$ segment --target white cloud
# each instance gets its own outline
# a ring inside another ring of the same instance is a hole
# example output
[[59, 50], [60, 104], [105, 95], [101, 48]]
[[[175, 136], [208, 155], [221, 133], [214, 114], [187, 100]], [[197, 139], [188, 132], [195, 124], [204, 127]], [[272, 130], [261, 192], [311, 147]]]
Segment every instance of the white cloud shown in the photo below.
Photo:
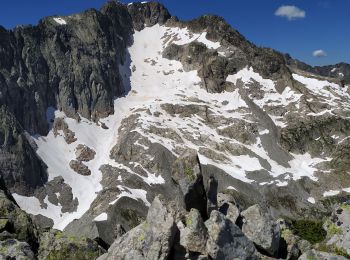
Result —
[[322, 57], [326, 57], [327, 55], [327, 54], [324, 50], [318, 49], [320, 50], [316, 50], [313, 52], [313, 56], [318, 58]]
[[280, 6], [275, 12], [275, 14], [276, 16], [285, 17], [290, 21], [295, 20], [299, 18], [305, 18], [306, 14], [307, 13], [303, 10], [295, 6], [283, 5], [284, 6]]

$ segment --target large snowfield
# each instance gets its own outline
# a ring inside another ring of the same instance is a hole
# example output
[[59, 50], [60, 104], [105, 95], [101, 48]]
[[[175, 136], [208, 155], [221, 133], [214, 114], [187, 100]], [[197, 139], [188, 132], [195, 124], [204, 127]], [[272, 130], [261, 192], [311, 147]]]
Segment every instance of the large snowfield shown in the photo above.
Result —
[[[131, 115], [139, 109], [146, 109], [151, 113], [140, 113], [140, 119], [142, 126], [134, 130], [145, 136], [152, 142], [160, 143], [177, 156], [175, 146], [180, 145], [199, 151], [202, 145], [186, 138], [183, 132], [192, 133], [194, 137], [201, 135], [207, 135], [212, 143], [221, 143], [225, 141], [235, 144], [242, 145], [261, 158], [268, 161], [272, 168], [267, 170], [274, 179], [283, 174], [285, 179], [259, 184], [262, 185], [273, 184], [281, 186], [287, 185], [289, 179], [297, 180], [304, 176], [317, 180], [314, 174], [318, 163], [328, 161], [330, 158], [313, 158], [307, 153], [302, 155], [292, 154], [293, 158], [289, 162], [289, 166], [284, 166], [271, 159], [268, 153], [261, 144], [260, 136], [255, 144], [247, 145], [221, 135], [214, 129], [204, 124], [199, 117], [183, 118], [176, 116], [170, 118], [164, 113], [158, 117], [151, 116], [155, 111], [162, 111], [161, 104], [177, 104], [182, 105], [197, 104], [194, 98], [201, 100], [216, 114], [229, 118], [236, 118], [240, 120], [247, 120], [244, 113], [233, 111], [239, 108], [247, 108], [247, 105], [238, 92], [208, 93], [205, 89], [200, 87], [201, 80], [198, 76], [196, 71], [184, 71], [181, 63], [162, 58], [162, 51], [170, 42], [182, 45], [196, 40], [202, 42], [209, 48], [219, 50], [220, 43], [209, 41], [206, 37], [206, 33], [198, 34], [191, 33], [185, 28], [172, 28], [156, 25], [134, 33], [134, 43], [128, 50], [131, 60], [120, 68], [126, 85], [130, 84], [131, 89], [126, 96], [117, 98], [114, 103], [114, 114], [101, 120], [109, 129], [105, 129], [83, 117], [79, 123], [58, 110], [54, 112], [55, 116], [63, 118], [75, 135], [77, 141], [67, 145], [62, 134], [55, 137], [52, 129], [47, 136], [34, 137], [38, 148], [37, 153], [48, 166], [49, 180], [61, 175], [67, 184], [72, 188], [73, 196], [78, 199], [79, 203], [76, 213], [61, 213], [61, 205], [55, 206], [46, 199], [47, 208], [41, 208], [39, 200], [34, 197], [25, 197], [17, 194], [13, 194], [20, 207], [30, 214], [41, 214], [54, 220], [54, 228], [63, 229], [72, 221], [79, 218], [87, 211], [99, 192], [103, 188], [100, 183], [102, 179], [101, 166], [107, 164], [120, 169], [125, 169], [131, 174], [137, 174], [126, 166], [110, 159], [110, 151], [116, 144], [118, 140], [118, 130], [123, 119]], [[257, 101], [257, 105], [262, 108], [266, 103], [286, 105], [293, 103], [298, 104], [301, 94], [294, 92], [288, 86], [281, 94], [276, 91], [273, 81], [262, 77], [251, 68], [245, 68], [234, 75], [230, 75], [226, 80], [235, 83], [239, 79], [248, 84], [253, 79], [261, 84], [265, 95], [263, 99]], [[264, 168], [257, 157], [246, 155], [235, 156], [229, 153], [216, 151], [228, 159], [220, 162], [203, 154], [199, 154], [201, 163], [214, 165], [236, 178], [248, 183], [254, 182], [247, 176], [246, 171], [257, 171]], [[76, 159], [75, 151], [78, 144], [83, 144], [93, 149], [96, 153], [95, 159], [85, 163], [91, 171], [91, 176], [82, 176], [73, 171], [69, 165], [70, 161]], [[182, 139], [183, 143], [179, 144], [170, 139], [152, 134], [146, 130], [153, 124], [175, 131]], [[118, 197], [127, 196], [136, 199], [141, 199], [148, 207], [150, 202], [146, 198], [146, 191], [120, 186], [121, 193]], [[318, 86], [325, 83], [295, 74], [294, 78], [310, 87], [314, 91], [319, 91]], [[162, 184], [164, 181], [162, 177], [149, 172], [148, 177], [140, 176], [146, 184]], [[259, 129], [259, 136], [269, 135], [269, 129]], [[101, 222], [108, 217], [103, 213], [94, 219]], [[275, 118], [270, 118], [280, 127], [285, 127], [284, 123]], [[315, 203], [314, 199], [310, 197], [310, 203]], [[332, 96], [331, 102], [338, 97]], [[57, 19], [58, 24], [64, 22]]]

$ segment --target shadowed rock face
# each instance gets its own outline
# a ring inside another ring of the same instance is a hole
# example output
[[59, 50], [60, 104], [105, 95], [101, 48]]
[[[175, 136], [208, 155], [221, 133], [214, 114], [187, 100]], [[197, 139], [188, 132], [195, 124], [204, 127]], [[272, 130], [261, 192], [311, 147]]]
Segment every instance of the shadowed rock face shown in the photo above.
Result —
[[162, 26], [171, 16], [167, 9], [162, 5], [156, 2], [149, 2], [147, 3], [134, 3], [130, 5], [128, 5], [128, 10], [132, 18], [132, 21], [134, 29], [139, 31], [141, 30], [146, 26], [152, 26], [158, 23]]
[[41, 186], [46, 182], [47, 178], [44, 165], [38, 158], [24, 135], [23, 129], [32, 134], [40, 134], [45, 135], [49, 129], [49, 122], [47, 122], [47, 107], [57, 107], [71, 117], [78, 118], [78, 114], [84, 117], [96, 120], [113, 112], [113, 99], [125, 92], [120, 77], [118, 65], [124, 62], [125, 48], [131, 41], [131, 36], [133, 31], [131, 18], [125, 6], [111, 1], [99, 11], [89, 10], [83, 13], [64, 18], [66, 24], [59, 24], [51, 17], [41, 20], [37, 26], [20, 26], [11, 31], [0, 28], [0, 125], [0, 168], [6, 184], [12, 191], [25, 195], [30, 195], [36, 187]]
[[5, 182], [7, 187], [20, 194], [29, 195], [33, 193], [35, 189], [43, 185], [47, 180], [47, 175], [44, 164], [37, 156], [30, 144], [22, 128], [19, 123], [12, 114], [8, 111], [6, 107], [0, 107], [0, 173]]
[[78, 117], [78, 115], [95, 120], [113, 113], [113, 98], [122, 94], [124, 90], [120, 77], [118, 65], [124, 62], [125, 48], [131, 40], [131, 35], [133, 31], [131, 18], [125, 6], [111, 1], [99, 11], [91, 9], [83, 13], [63, 18], [66, 24], [60, 24], [51, 17], [41, 20], [37, 26], [18, 27], [12, 31], [0, 30], [0, 59], [0, 105], [7, 105], [25, 129], [32, 134], [47, 134], [48, 126], [46, 118], [46, 110], [49, 106], [56, 107], [65, 112], [69, 117]]
[[350, 64], [344, 63], [339, 63], [334, 65], [318, 66], [311, 66], [296, 59], [293, 59], [289, 54], [285, 54], [285, 58], [286, 62], [291, 68], [305, 71], [318, 75], [326, 77], [335, 78], [343, 84], [349, 84], [350, 82]]

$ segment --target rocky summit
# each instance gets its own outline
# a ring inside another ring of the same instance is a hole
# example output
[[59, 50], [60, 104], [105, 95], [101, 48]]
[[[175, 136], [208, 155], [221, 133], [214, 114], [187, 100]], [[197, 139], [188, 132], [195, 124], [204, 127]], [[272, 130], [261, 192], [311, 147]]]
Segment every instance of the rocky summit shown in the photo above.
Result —
[[296, 259], [350, 259], [350, 84], [350, 65], [343, 63], [332, 66], [313, 67], [272, 49], [257, 47], [218, 16], [206, 15], [190, 21], [180, 21], [158, 2], [147, 2], [126, 4], [110, 1], [99, 10], [91, 9], [77, 15], [44, 17], [36, 26], [18, 26], [12, 30], [0, 29], [0, 259]]

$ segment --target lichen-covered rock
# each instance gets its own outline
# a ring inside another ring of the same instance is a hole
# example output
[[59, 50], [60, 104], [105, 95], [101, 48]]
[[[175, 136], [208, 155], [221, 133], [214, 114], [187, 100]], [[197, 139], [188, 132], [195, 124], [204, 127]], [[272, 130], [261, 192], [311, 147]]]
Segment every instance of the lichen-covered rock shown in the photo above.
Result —
[[210, 256], [214, 259], [257, 259], [256, 252], [254, 245], [242, 232], [237, 226], [228, 219], [221, 213], [215, 210], [211, 212], [210, 218], [205, 222], [208, 232], [208, 238], [206, 246], [207, 251]]
[[32, 250], [29, 244], [25, 242], [21, 242], [15, 239], [9, 239], [4, 241], [0, 241], [0, 259], [19, 259], [34, 260], [35, 258], [34, 252]]
[[188, 150], [181, 156], [175, 161], [172, 167], [172, 177], [179, 185], [183, 194], [183, 197], [186, 210], [190, 210], [193, 208], [197, 208], [203, 217], [207, 216], [206, 209], [206, 196], [203, 181], [203, 176], [201, 175], [199, 161], [196, 151]]
[[311, 260], [315, 259], [320, 260], [346, 260], [347, 258], [338, 255], [325, 252], [318, 251], [314, 250], [309, 250], [311, 251], [308, 251], [299, 257], [299, 260]]
[[330, 247], [332, 247], [345, 252], [350, 256], [350, 203], [344, 203], [341, 204], [338, 208], [336, 208], [329, 219], [324, 223], [324, 227], [327, 232], [327, 238], [326, 244]]
[[285, 220], [281, 219], [278, 220], [281, 232], [281, 237], [283, 242], [280, 245], [280, 250], [279, 254], [284, 254], [284, 258], [292, 260], [294, 259], [298, 259], [300, 255], [312, 249], [312, 247], [311, 243], [306, 240], [305, 240], [294, 234], [294, 233], [290, 228], [288, 224]]
[[258, 205], [254, 205], [241, 212], [241, 216], [243, 217], [243, 224], [242, 229], [243, 233], [259, 247], [266, 251], [273, 256], [277, 255], [279, 247], [280, 237], [280, 229], [278, 224], [273, 219], [268, 211], [263, 209]]
[[100, 248], [96, 242], [90, 239], [68, 235], [60, 231], [52, 230], [41, 234], [40, 239], [40, 245], [38, 253], [38, 258], [41, 259], [95, 259], [103, 253], [103, 249]]
[[207, 231], [200, 213], [197, 209], [191, 209], [191, 210], [186, 217], [186, 221], [185, 226], [180, 232], [180, 244], [184, 247], [189, 251], [195, 252], [203, 254], [206, 254], [206, 244], [208, 236]]
[[[29, 215], [19, 208], [14, 200], [10, 194], [5, 189], [1, 189], [0, 192], [0, 240], [5, 239], [11, 238], [20, 241], [24, 241], [28, 243], [33, 249], [37, 249], [37, 244], [38, 232]], [[0, 186], [4, 187], [0, 183]]]

